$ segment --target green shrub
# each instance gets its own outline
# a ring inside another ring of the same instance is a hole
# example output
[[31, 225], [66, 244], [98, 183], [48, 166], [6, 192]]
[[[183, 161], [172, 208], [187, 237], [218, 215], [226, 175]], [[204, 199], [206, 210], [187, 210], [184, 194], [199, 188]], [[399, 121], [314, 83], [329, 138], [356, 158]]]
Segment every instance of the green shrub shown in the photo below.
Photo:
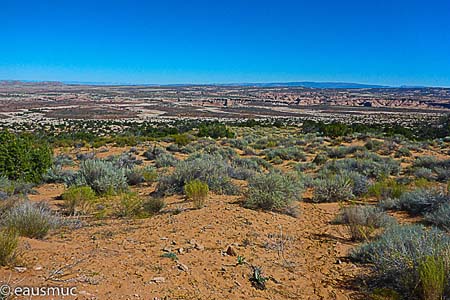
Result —
[[437, 167], [435, 168], [434, 169], [435, 174], [436, 172], [437, 180], [440, 182], [446, 182], [450, 180], [450, 167], [440, 168], [442, 167]]
[[424, 167], [419, 167], [421, 168], [417, 168], [414, 172], [414, 176], [420, 179], [425, 178], [423, 179], [432, 180], [436, 179], [432, 170]]
[[25, 196], [28, 194], [33, 192], [33, 187], [36, 186], [32, 183], [29, 183], [21, 181], [22, 180], [17, 181], [11, 180], [4, 176], [0, 176], [0, 199], [10, 197], [8, 196], [18, 195]]
[[447, 279], [449, 274], [446, 274], [449, 270], [445, 260], [441, 257], [436, 256], [432, 255], [432, 256], [425, 257], [423, 261], [419, 263], [418, 270], [422, 291], [422, 295], [423, 299], [428, 300], [440, 300], [444, 299]]
[[65, 154], [60, 154], [56, 156], [55, 155], [53, 162], [54, 165], [57, 166], [74, 166], [75, 164], [73, 160], [69, 155]]
[[125, 193], [120, 195], [120, 202], [116, 210], [116, 213], [118, 217], [124, 217], [129, 218], [137, 216], [141, 214], [143, 207], [143, 200], [137, 193], [133, 192], [129, 193]]
[[155, 145], [153, 148], [151, 148], [144, 152], [143, 156], [149, 160], [155, 160], [155, 158], [159, 155], [163, 154], [168, 152], [164, 149]]
[[395, 157], [399, 158], [402, 157], [410, 157], [411, 155], [411, 153], [409, 149], [404, 147], [400, 148], [395, 154]]
[[88, 212], [92, 204], [96, 197], [95, 192], [88, 186], [72, 186], [62, 194], [62, 198], [64, 201], [64, 205], [66, 209], [69, 214], [75, 214], [78, 212], [84, 213]]
[[399, 202], [398, 198], [383, 198], [385, 199], [381, 199], [378, 203], [377, 206], [384, 210], [398, 210], [399, 208]]
[[450, 163], [450, 159], [449, 161], [441, 161], [436, 158], [437, 157], [431, 156], [419, 156], [421, 157], [417, 157], [413, 164], [413, 167], [416, 168], [424, 167], [425, 168], [432, 169], [435, 167], [440, 167], [448, 165]]
[[0, 174], [6, 176], [10, 179], [15, 180], [20, 179], [24, 181], [36, 183], [42, 181], [42, 176], [52, 164], [52, 152], [48, 145], [43, 141], [39, 141], [29, 136], [19, 136], [6, 131], [0, 131]]
[[285, 213], [292, 212], [295, 216], [295, 212], [292, 209], [294, 200], [302, 200], [303, 185], [299, 177], [294, 174], [284, 174], [277, 172], [272, 172], [267, 174], [262, 174], [250, 179], [245, 201], [244, 206], [253, 209], [260, 209]]
[[113, 163], [114, 167], [119, 168], [127, 169], [131, 169], [135, 167], [136, 165], [140, 165], [144, 162], [143, 161], [138, 159], [137, 158], [133, 153], [129, 152], [126, 152], [119, 155], [113, 155], [106, 158], [105, 161], [109, 161]]
[[314, 163], [308, 162], [304, 163], [298, 163], [294, 166], [294, 170], [301, 173], [302, 172], [309, 170], [313, 170], [318, 166]]
[[313, 184], [314, 188], [314, 193], [312, 201], [316, 202], [333, 202], [351, 200], [354, 196], [352, 192], [353, 188], [351, 179], [342, 175], [338, 174], [336, 175], [330, 175], [324, 178], [320, 178], [315, 180]]
[[210, 137], [215, 139], [223, 137], [232, 138], [234, 138], [235, 134], [230, 129], [226, 127], [226, 125], [219, 123], [212, 123], [210, 124], [201, 124], [199, 127], [198, 136], [201, 137]]
[[377, 182], [370, 186], [368, 190], [368, 195], [371, 196], [375, 197], [378, 199], [397, 198], [401, 197], [404, 192], [405, 192], [407, 188], [403, 185], [397, 182], [396, 180], [392, 179], [386, 179], [379, 182]]
[[[214, 144], [203, 147], [201, 150], [204, 153], [209, 155], [218, 156], [225, 160], [231, 160], [237, 157], [238, 157], [237, 151], [232, 148], [227, 146], [223, 147]], [[202, 154], [198, 153], [199, 156], [204, 155]]]
[[371, 183], [367, 177], [366, 176], [354, 171], [343, 171], [339, 174], [350, 179], [352, 187], [352, 194], [355, 196], [361, 196], [366, 195], [370, 187]]
[[14, 194], [15, 189], [13, 181], [12, 181], [5, 176], [0, 176], [0, 192], [1, 192], [3, 196], [0, 199], [3, 200], [10, 196]]
[[305, 154], [300, 148], [296, 147], [285, 147], [283, 148], [267, 149], [262, 152], [265, 156], [267, 160], [274, 160], [278, 158], [278, 160], [284, 160], [304, 161], [306, 160], [306, 156]]
[[40, 239], [46, 236], [49, 230], [59, 225], [59, 219], [53, 215], [48, 207], [42, 203], [34, 204], [28, 201], [25, 201], [15, 206], [4, 214], [2, 222], [5, 227], [18, 233], [19, 235], [31, 238], [36, 238]]
[[440, 205], [435, 209], [430, 212], [429, 212], [424, 215], [424, 219], [425, 221], [447, 231], [450, 231], [450, 202], [446, 202]]
[[17, 233], [11, 230], [6, 230], [2, 229], [4, 230], [0, 230], [0, 266], [4, 266], [14, 262], [14, 261], [16, 257], [16, 251], [18, 244], [18, 238]]
[[364, 147], [356, 146], [342, 146], [335, 148], [331, 148], [327, 149], [327, 154], [329, 158], [343, 158], [350, 154], [352, 154], [359, 150], [362, 150], [363, 148]]
[[324, 153], [320, 153], [316, 155], [312, 162], [316, 164], [317, 165], [322, 165], [328, 161], [328, 155]]
[[354, 205], [341, 208], [341, 209], [337, 217], [335, 218], [334, 223], [347, 225], [346, 227], [352, 239], [356, 241], [367, 240], [370, 238], [375, 229], [392, 225], [396, 223], [394, 218], [389, 216], [386, 212], [379, 208], [372, 206]]
[[207, 198], [209, 191], [208, 185], [205, 183], [197, 179], [196, 179], [187, 183], [184, 188], [185, 196], [186, 194], [187, 199], [192, 200], [194, 204], [194, 207], [199, 209], [203, 207]]
[[369, 150], [378, 151], [381, 147], [383, 144], [383, 142], [377, 140], [373, 140], [371, 139], [367, 141], [364, 146], [366, 148]]
[[57, 165], [55, 165], [50, 168], [47, 171], [43, 176], [42, 178], [44, 182], [49, 183], [63, 183], [69, 180], [74, 176], [75, 172], [71, 170], [63, 170], [61, 166]]
[[327, 162], [324, 166], [322, 170], [335, 173], [339, 173], [345, 171], [353, 171], [361, 174], [370, 178], [377, 179], [383, 179], [391, 175], [397, 175], [400, 171], [400, 164], [396, 161], [390, 158], [384, 158], [377, 155], [371, 154], [361, 154], [361, 157], [355, 158], [347, 158], [339, 160], [334, 160]]
[[166, 204], [163, 198], [150, 198], [144, 202], [143, 205], [143, 210], [148, 213], [153, 214], [155, 214], [161, 211], [166, 205]]
[[272, 161], [273, 164], [275, 165], [279, 165], [283, 163], [283, 160], [279, 157], [275, 157]]
[[428, 172], [426, 174], [428, 177], [428, 179], [433, 179], [430, 177], [436, 177], [437, 180], [441, 182], [447, 182], [450, 178], [450, 159], [443, 160], [439, 160], [434, 157], [430, 156], [417, 157], [413, 164], [413, 169], [417, 170], [423, 168], [429, 169], [433, 172], [433, 176], [430, 176]]
[[177, 164], [178, 160], [170, 153], [162, 153], [158, 155], [157, 155], [155, 159], [155, 166], [158, 168], [165, 167], [169, 167], [174, 166]]
[[127, 179], [127, 183], [132, 186], [140, 184], [145, 182], [147, 183], [151, 183], [156, 181], [158, 176], [157, 173], [156, 168], [152, 166], [147, 166], [143, 167], [136, 167], [132, 169], [126, 169], [125, 171], [125, 175]]
[[145, 181], [144, 178], [142, 168], [136, 168], [136, 167], [132, 169], [125, 169], [125, 174], [127, 182], [128, 185], [133, 186], [143, 183]]
[[74, 178], [68, 182], [68, 186], [74, 185], [78, 186], [87, 185], [91, 187], [97, 195], [114, 194], [127, 190], [128, 186], [124, 169], [116, 167], [112, 162], [95, 159], [89, 159], [81, 162], [80, 169], [76, 174]]
[[248, 147], [248, 142], [246, 140], [240, 139], [228, 139], [227, 141], [230, 145], [231, 147], [236, 148], [242, 150], [243, 150]]
[[191, 140], [188, 135], [184, 134], [179, 134], [174, 136], [174, 140], [175, 144], [181, 147], [185, 146], [191, 142]]
[[167, 146], [166, 149], [167, 151], [172, 152], [180, 152], [183, 150], [176, 144], [171, 144]]
[[402, 294], [406, 299], [410, 299], [417, 295], [418, 291], [417, 287], [421, 285], [420, 266], [429, 257], [441, 257], [447, 260], [445, 274], [449, 275], [448, 262], [448, 255], [450, 248], [450, 238], [443, 232], [435, 228], [427, 229], [418, 225], [406, 225], [404, 226], [394, 226], [387, 228], [383, 234], [373, 241], [362, 245], [353, 250], [349, 255], [353, 260], [365, 263], [370, 263], [375, 272], [377, 282], [385, 286], [393, 288]]
[[227, 161], [223, 160], [221, 157], [205, 154], [203, 155], [190, 157], [186, 160], [178, 162], [174, 170], [171, 174], [163, 176], [160, 179], [157, 186], [157, 194], [161, 195], [182, 194], [185, 184], [195, 179], [197, 179], [208, 184], [209, 189], [215, 193], [222, 194], [234, 195], [239, 193], [239, 189], [234, 185], [232, 183], [230, 177], [227, 176], [230, 166]]
[[147, 166], [141, 169], [142, 173], [142, 176], [145, 182], [150, 183], [154, 182], [157, 180], [158, 176], [158, 174], [155, 168], [151, 166]]
[[418, 189], [404, 193], [399, 199], [399, 204], [398, 202], [399, 209], [407, 211], [412, 214], [417, 214], [422, 215], [433, 211], [439, 207], [442, 204], [450, 202], [450, 198], [440, 190], [432, 189]]
[[232, 178], [242, 180], [246, 180], [251, 177], [255, 176], [256, 174], [261, 172], [261, 167], [257, 160], [249, 158], [239, 158], [239, 157], [232, 160], [231, 166], [228, 170], [228, 175]]

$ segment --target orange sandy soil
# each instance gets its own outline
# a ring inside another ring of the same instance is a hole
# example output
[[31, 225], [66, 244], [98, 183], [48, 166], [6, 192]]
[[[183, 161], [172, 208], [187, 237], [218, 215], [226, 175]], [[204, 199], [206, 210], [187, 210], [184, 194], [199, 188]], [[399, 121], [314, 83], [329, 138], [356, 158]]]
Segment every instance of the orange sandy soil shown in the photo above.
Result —
[[[193, 206], [181, 197], [166, 198], [168, 204], [161, 214], [147, 219], [133, 220], [108, 218], [104, 220], [88, 220], [86, 226], [79, 229], [67, 229], [50, 233], [44, 240], [21, 239], [22, 264], [26, 269], [4, 267], [0, 269], [0, 278], [6, 278], [12, 285], [77, 287], [78, 299], [352, 299], [359, 296], [349, 283], [357, 274], [363, 271], [344, 258], [352, 246], [342, 226], [329, 225], [339, 208], [338, 204], [322, 204], [300, 203], [302, 212], [298, 218], [246, 209], [238, 205], [239, 197], [211, 195], [205, 208], [197, 210], [189, 209]], [[45, 185], [38, 188], [39, 195], [30, 195], [31, 201], [47, 200], [55, 206], [58, 202], [55, 198], [63, 192], [63, 185]], [[258, 290], [252, 287], [249, 277], [251, 273], [250, 265], [260, 266], [268, 280], [266, 290]], [[162, 257], [165, 250], [177, 253], [178, 261]], [[248, 264], [237, 265], [237, 255], [243, 256]], [[185, 208], [180, 214], [172, 214], [176, 208]], [[235, 253], [225, 254], [230, 244]]]
[[[89, 217], [81, 218], [86, 224], [80, 229], [64, 229], [51, 232], [44, 240], [20, 239], [21, 254], [19, 265], [26, 268], [0, 267], [0, 280], [7, 281], [13, 286], [52, 286], [77, 287], [78, 299], [338, 299], [367, 299], [367, 295], [361, 294], [353, 280], [368, 270], [353, 264], [346, 259], [349, 250], [357, 244], [352, 243], [343, 226], [329, 224], [339, 210], [339, 203], [314, 204], [306, 202], [299, 203], [301, 214], [296, 218], [280, 214], [249, 210], [240, 206], [241, 197], [211, 195], [205, 208], [197, 210], [191, 209], [192, 203], [187, 202], [180, 196], [166, 198], [167, 206], [160, 214], [146, 219], [126, 219], [108, 218], [99, 220]], [[56, 199], [64, 192], [64, 185], [47, 184], [37, 188], [38, 195], [28, 195], [31, 201], [48, 201], [53, 209], [60, 210], [60, 201]], [[266, 290], [256, 290], [250, 283], [251, 265], [262, 267], [265, 276], [269, 278]], [[110, 147], [107, 152], [97, 151], [96, 156], [101, 158], [126, 151], [130, 148]], [[391, 213], [401, 222], [417, 222], [403, 213]], [[141, 196], [147, 196], [155, 187], [134, 188]], [[448, 156], [435, 150], [422, 151], [421, 155]], [[162, 257], [168, 250], [177, 254], [177, 260]], [[245, 258], [246, 264], [237, 265], [237, 254]], [[402, 164], [406, 169], [411, 162]], [[173, 213], [177, 210], [182, 210], [178, 215]], [[226, 253], [230, 245], [233, 251]], [[176, 154], [179, 159], [186, 156]], [[140, 148], [140, 154], [147, 148]]]

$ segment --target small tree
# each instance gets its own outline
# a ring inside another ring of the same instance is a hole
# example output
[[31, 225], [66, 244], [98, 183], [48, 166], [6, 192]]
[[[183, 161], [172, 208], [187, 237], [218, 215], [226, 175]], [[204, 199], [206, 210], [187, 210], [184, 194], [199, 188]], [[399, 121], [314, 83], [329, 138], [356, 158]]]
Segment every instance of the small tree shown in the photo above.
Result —
[[0, 173], [6, 176], [10, 179], [17, 180], [19, 179], [30, 182], [40, 182], [44, 173], [52, 166], [52, 152], [47, 143], [38, 140], [28, 135], [16, 135], [7, 131], [0, 131]]

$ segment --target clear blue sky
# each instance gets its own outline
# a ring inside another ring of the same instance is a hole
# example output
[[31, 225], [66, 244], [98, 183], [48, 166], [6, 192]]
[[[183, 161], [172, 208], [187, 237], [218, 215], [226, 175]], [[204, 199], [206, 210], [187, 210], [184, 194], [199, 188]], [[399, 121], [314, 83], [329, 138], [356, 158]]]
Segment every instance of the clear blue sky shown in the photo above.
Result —
[[276, 1], [236, 0], [220, 1], [176, 0], [156, 1], [51, 0], [41, 1], [0, 0], [0, 79], [54, 80], [73, 81], [147, 83], [277, 82], [284, 81], [341, 81], [366, 83], [450, 86], [450, 0], [378, 0]]

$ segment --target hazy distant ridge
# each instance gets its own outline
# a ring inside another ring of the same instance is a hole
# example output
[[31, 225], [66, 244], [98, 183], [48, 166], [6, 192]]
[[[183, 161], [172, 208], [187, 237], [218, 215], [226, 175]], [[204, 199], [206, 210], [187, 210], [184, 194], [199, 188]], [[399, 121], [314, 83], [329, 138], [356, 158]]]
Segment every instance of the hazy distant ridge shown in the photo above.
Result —
[[71, 85], [110, 85], [112, 86], [117, 85], [152, 86], [222, 86], [265, 87], [299, 87], [312, 88], [335, 89], [349, 89], [356, 88], [354, 89], [369, 88], [389, 88], [389, 86], [342, 82], [312, 82], [308, 81], [300, 82], [283, 82], [261, 83], [225, 83], [197, 84], [193, 83], [179, 84], [142, 84], [120, 83], [96, 82], [62, 81], [64, 82], [52, 81], [43, 81], [45, 82], [29, 80], [0, 80], [0, 85], [16, 85], [20, 84], [29, 85], [60, 85], [64, 84]]
[[268, 87], [294, 87], [317, 88], [344, 88], [342, 89], [349, 88], [389, 88], [389, 86], [378, 85], [366, 84], [353, 83], [341, 82], [282, 82], [276, 83], [247, 83], [225, 84], [219, 84], [221, 85], [244, 86]]

